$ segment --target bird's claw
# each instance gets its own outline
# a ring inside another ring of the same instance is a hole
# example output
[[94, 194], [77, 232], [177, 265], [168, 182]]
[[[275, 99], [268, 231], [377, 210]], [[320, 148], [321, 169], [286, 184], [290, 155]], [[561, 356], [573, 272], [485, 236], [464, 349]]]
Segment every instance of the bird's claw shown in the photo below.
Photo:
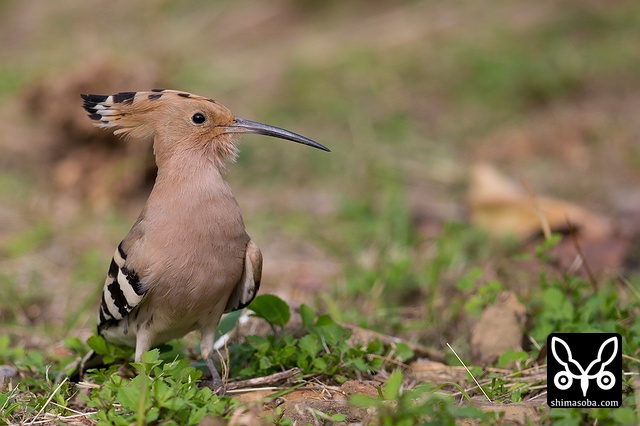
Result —
[[222, 380], [206, 380], [202, 382], [203, 386], [205, 386], [212, 390], [213, 393], [219, 396], [228, 396], [223, 383]]

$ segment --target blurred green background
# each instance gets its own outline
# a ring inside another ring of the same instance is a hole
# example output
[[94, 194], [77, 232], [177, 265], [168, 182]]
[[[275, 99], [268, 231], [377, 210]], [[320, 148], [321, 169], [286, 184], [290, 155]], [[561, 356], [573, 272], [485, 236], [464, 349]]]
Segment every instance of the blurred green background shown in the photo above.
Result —
[[[149, 144], [118, 140], [92, 128], [82, 109], [79, 94], [173, 88], [215, 98], [239, 116], [283, 127], [317, 140], [332, 149], [330, 155], [276, 139], [244, 136], [239, 159], [226, 175], [244, 212], [248, 231], [263, 249], [266, 265], [262, 291], [278, 293], [290, 300], [320, 305], [342, 319], [393, 330], [416, 310], [431, 312], [414, 327], [423, 331], [415, 338], [431, 342], [456, 333], [456, 324], [448, 315], [446, 282], [459, 280], [474, 265], [490, 263], [490, 242], [472, 231], [460, 235], [455, 226], [465, 227], [465, 197], [471, 166], [486, 162], [515, 178], [522, 176], [535, 191], [563, 198], [634, 225], [640, 211], [640, 3], [632, 0], [598, 1], [402, 1], [398, 2], [240, 1], [197, 2], [193, 1], [102, 2], [5, 0], [0, 3], [0, 317], [7, 332], [34, 346], [55, 342], [69, 333], [85, 337], [93, 332], [95, 308], [110, 256], [141, 208], [154, 176]], [[400, 309], [398, 318], [388, 313]]]

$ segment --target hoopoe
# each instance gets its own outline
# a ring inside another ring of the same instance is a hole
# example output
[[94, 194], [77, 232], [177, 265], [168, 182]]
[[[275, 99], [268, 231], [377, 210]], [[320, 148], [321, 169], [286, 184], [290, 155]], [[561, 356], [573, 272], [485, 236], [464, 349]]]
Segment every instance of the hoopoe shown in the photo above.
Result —
[[135, 360], [140, 362], [142, 354], [155, 346], [197, 330], [201, 331], [201, 355], [212, 375], [214, 389], [222, 389], [222, 382], [212, 360], [216, 329], [222, 314], [247, 307], [261, 287], [262, 253], [246, 232], [241, 212], [228, 184], [223, 177], [226, 163], [235, 160], [237, 149], [234, 134], [253, 133], [285, 139], [327, 151], [326, 147], [308, 138], [280, 128], [236, 117], [224, 106], [211, 99], [180, 91], [155, 89], [147, 92], [124, 92], [112, 95], [81, 95], [84, 100], [84, 108], [98, 127], [114, 130], [114, 134], [140, 138], [153, 138], [153, 148], [158, 169], [156, 180], [145, 206], [130, 231], [115, 250], [104, 286], [98, 318], [98, 333], [114, 344], [135, 347]]

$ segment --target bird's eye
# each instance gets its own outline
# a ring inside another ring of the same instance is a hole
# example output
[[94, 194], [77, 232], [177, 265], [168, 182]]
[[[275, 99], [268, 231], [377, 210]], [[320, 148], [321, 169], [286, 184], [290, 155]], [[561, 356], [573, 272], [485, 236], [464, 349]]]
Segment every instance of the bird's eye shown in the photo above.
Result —
[[206, 121], [206, 117], [201, 113], [195, 113], [192, 117], [191, 119], [194, 124], [201, 124], [205, 122]]

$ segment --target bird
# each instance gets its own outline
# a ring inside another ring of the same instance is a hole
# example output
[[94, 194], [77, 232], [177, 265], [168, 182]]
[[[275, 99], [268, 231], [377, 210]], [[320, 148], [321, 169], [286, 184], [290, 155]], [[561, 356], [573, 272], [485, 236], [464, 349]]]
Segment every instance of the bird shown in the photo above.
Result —
[[236, 134], [251, 133], [288, 140], [329, 152], [327, 147], [306, 137], [281, 128], [237, 117], [227, 108], [213, 99], [177, 90], [155, 89], [150, 91], [122, 92], [111, 95], [81, 94], [84, 108], [97, 127], [110, 130], [116, 135], [139, 139], [152, 139], [157, 171], [155, 182], [144, 207], [128, 233], [117, 247], [109, 267], [101, 298], [97, 323], [97, 333], [110, 343], [135, 348], [135, 361], [140, 362], [143, 354], [152, 348], [196, 330], [201, 332], [201, 356], [212, 376], [212, 389], [219, 391], [223, 388], [222, 380], [212, 360], [216, 329], [222, 315], [246, 307], [255, 297], [260, 287], [263, 260], [261, 251], [247, 233], [240, 208], [224, 176], [227, 164], [233, 162], [238, 154]]

